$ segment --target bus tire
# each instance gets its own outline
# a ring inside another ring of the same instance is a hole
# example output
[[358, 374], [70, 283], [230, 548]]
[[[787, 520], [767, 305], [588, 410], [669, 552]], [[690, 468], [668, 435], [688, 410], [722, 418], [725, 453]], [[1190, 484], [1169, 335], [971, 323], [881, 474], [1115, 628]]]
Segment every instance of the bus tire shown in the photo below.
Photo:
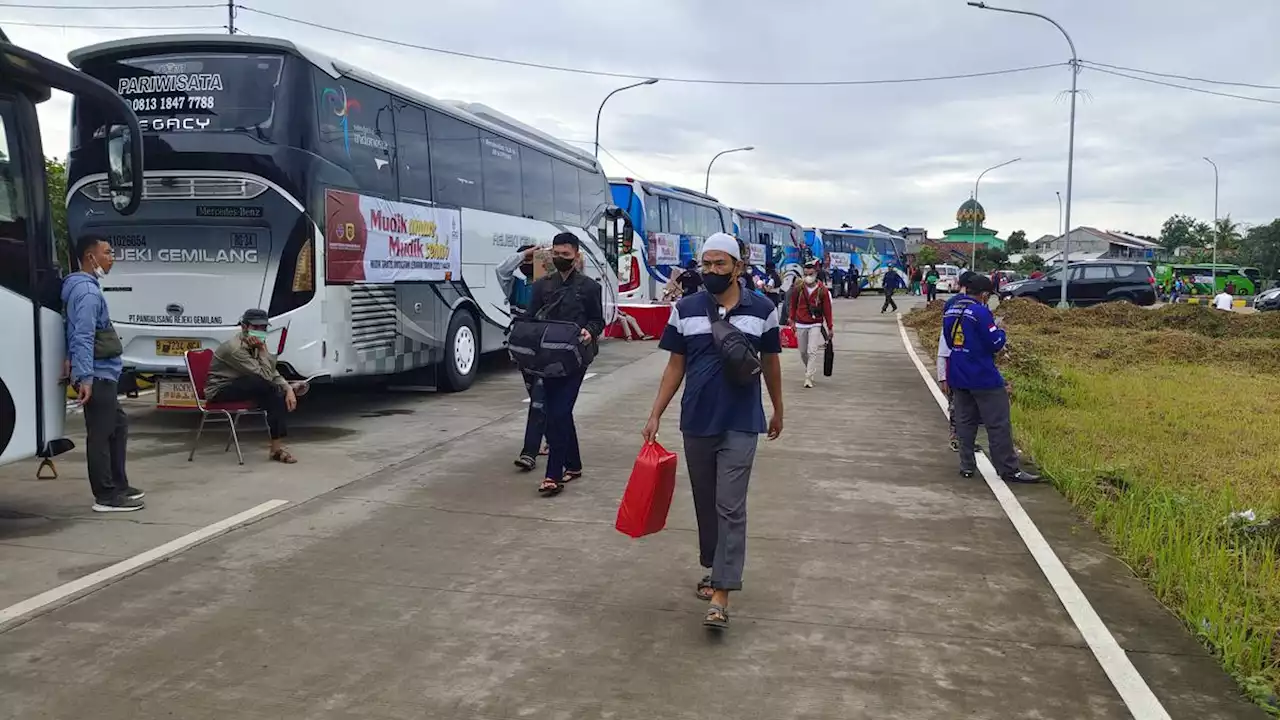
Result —
[[461, 392], [467, 390], [473, 383], [478, 369], [480, 354], [479, 337], [474, 316], [466, 310], [458, 310], [451, 318], [446, 338], [444, 358], [439, 367], [439, 388], [446, 392]]

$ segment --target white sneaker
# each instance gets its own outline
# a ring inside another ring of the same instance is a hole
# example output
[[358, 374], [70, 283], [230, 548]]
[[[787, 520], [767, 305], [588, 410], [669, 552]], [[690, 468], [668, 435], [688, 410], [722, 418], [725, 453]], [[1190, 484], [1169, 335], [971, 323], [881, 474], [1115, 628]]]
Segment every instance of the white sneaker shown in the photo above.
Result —
[[815, 386], [813, 381], [808, 379], [807, 378], [804, 382], [804, 388], [814, 388]]

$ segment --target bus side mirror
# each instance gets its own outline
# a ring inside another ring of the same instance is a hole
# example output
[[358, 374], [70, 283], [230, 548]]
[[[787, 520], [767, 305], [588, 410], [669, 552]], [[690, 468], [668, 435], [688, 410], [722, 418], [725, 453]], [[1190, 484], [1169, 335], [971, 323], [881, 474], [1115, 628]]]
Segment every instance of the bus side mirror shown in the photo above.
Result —
[[127, 215], [136, 211], [141, 199], [135, 180], [139, 168], [134, 167], [133, 137], [128, 127], [123, 125], [111, 125], [107, 135], [108, 182], [113, 207], [117, 212]]

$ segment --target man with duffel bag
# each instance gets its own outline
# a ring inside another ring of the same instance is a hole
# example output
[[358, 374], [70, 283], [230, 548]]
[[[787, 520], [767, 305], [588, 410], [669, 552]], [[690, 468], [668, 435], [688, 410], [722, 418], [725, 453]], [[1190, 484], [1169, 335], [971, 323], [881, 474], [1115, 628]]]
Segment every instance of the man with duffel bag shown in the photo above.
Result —
[[601, 286], [576, 269], [581, 253], [579, 238], [569, 231], [554, 236], [551, 253], [555, 270], [534, 283], [527, 313], [513, 322], [508, 348], [522, 372], [542, 378], [547, 439], [549, 448], [545, 477], [538, 490], [545, 495], [557, 495], [565, 484], [581, 476], [583, 469], [573, 412], [586, 370], [598, 352], [598, 340], [605, 328]]

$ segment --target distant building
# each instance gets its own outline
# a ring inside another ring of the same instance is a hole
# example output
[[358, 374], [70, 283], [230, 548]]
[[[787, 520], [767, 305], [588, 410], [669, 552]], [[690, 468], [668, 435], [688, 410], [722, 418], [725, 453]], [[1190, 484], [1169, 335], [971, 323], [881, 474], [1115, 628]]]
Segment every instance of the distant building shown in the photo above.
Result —
[[[1071, 230], [1068, 236], [1070, 257], [1070, 262], [1103, 258], [1143, 260], [1154, 262], [1166, 260], [1169, 253], [1156, 241], [1117, 231], [1104, 231], [1085, 225]], [[1041, 256], [1047, 262], [1060, 261], [1063, 247], [1063, 237], [1045, 236], [1035, 241], [1027, 250]]]
[[1005, 241], [996, 237], [996, 230], [985, 227], [986, 214], [982, 205], [975, 199], [971, 198], [963, 203], [959, 208], [956, 214], [957, 226], [948, 230], [943, 231], [945, 242], [950, 244], [967, 243], [971, 246], [975, 244], [984, 247], [992, 247], [1004, 249]]

